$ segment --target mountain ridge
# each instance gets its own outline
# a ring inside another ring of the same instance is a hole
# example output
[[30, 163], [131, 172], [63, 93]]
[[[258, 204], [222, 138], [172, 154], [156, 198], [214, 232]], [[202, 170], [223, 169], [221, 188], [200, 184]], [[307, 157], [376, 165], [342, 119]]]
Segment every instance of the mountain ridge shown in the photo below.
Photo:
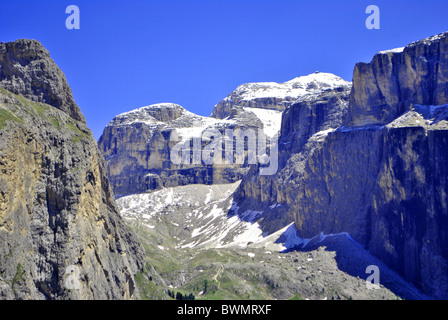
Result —
[[210, 117], [214, 117], [222, 119], [228, 117], [235, 106], [243, 107], [267, 109], [282, 111], [299, 99], [304, 98], [308, 95], [316, 94], [324, 90], [331, 89], [342, 86], [350, 85], [350, 83], [335, 75], [330, 73], [314, 72], [316, 73], [298, 77], [282, 83], [270, 82], [262, 82], [246, 83], [239, 86], [215, 106]]
[[[447, 208], [446, 204], [448, 149], [448, 36], [447, 32], [396, 49], [379, 51], [369, 63], [358, 63], [354, 69], [352, 83], [333, 75], [316, 73], [281, 83], [243, 84], [216, 105], [211, 117], [198, 116], [178, 105], [170, 103], [154, 104], [117, 115], [106, 127], [98, 143], [93, 138], [78, 107], [74, 102], [64, 76], [38, 42], [25, 40], [0, 45], [0, 88], [0, 118], [0, 241], [0, 297], [6, 299], [108, 299], [167, 298], [166, 288], [190, 292], [202, 298], [286, 299], [297, 295], [312, 299], [368, 298], [373, 299], [445, 299], [448, 295], [448, 252], [444, 245], [448, 236]], [[172, 151], [179, 142], [188, 147], [206, 130], [257, 130], [265, 138], [278, 138], [279, 169], [272, 175], [260, 175], [260, 164], [243, 163], [236, 166], [195, 163], [192, 154], [186, 157], [187, 163], [173, 164]], [[372, 264], [381, 267], [382, 291], [370, 291], [365, 285], [367, 267]], [[80, 270], [79, 289], [66, 286], [70, 270]]]
[[13, 42], [0, 43], [0, 86], [16, 94], [19, 94], [30, 100], [49, 104], [65, 112], [76, 120], [85, 122], [85, 118], [73, 98], [72, 92], [63, 73], [54, 62], [49, 53], [38, 40], [20, 39]]
[[[279, 170], [273, 176], [259, 176], [258, 165], [249, 167], [235, 193], [234, 201], [239, 210], [240, 221], [252, 221], [243, 212], [261, 213], [256, 220], [264, 234], [275, 233], [293, 222], [302, 238], [311, 239], [320, 234], [348, 234], [387, 265], [428, 295], [437, 298], [448, 297], [446, 268], [448, 256], [443, 246], [448, 226], [444, 218], [445, 207], [446, 171], [443, 166], [448, 160], [446, 152], [447, 112], [446, 104], [448, 33], [438, 35], [414, 42], [403, 48], [379, 51], [369, 63], [358, 63], [354, 69], [352, 82], [305, 95], [294, 101], [267, 99], [260, 104], [242, 105], [232, 95], [211, 114], [218, 118], [229, 119], [247, 109], [270, 109], [282, 113], [279, 144]], [[242, 93], [251, 86], [246, 84], [239, 87]], [[253, 86], [255, 92], [260, 88], [261, 84]]]

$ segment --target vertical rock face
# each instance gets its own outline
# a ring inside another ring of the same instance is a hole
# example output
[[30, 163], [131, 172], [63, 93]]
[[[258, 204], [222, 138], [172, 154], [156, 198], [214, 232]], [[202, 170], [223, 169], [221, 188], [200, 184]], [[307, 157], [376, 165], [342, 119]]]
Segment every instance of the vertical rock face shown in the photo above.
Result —
[[65, 76], [51, 58], [49, 52], [36, 40], [21, 39], [16, 41], [7, 43], [0, 43], [0, 86], [12, 92], [23, 96], [30, 100], [45, 103], [55, 107], [65, 112], [76, 120], [85, 122], [84, 116], [73, 99], [71, 90], [66, 80]]
[[368, 246], [374, 253], [399, 272], [408, 280], [417, 284], [427, 292], [438, 298], [448, 298], [448, 252], [446, 245], [448, 235], [447, 204], [446, 193], [448, 189], [447, 175], [448, 153], [447, 149], [448, 133], [447, 118], [445, 114], [445, 119], [438, 123], [439, 127], [414, 126], [389, 128], [384, 132], [380, 167], [369, 204], [367, 213], [371, 222], [371, 235]]
[[[135, 237], [126, 227], [116, 208], [114, 196], [110, 187], [104, 162], [93, 136], [80, 116], [76, 116], [78, 110], [60, 100], [62, 104], [55, 107], [33, 100], [48, 99], [56, 92], [45, 92], [46, 86], [38, 81], [31, 73], [32, 83], [22, 82], [18, 76], [13, 76], [10, 83], [24, 84], [24, 88], [16, 85], [16, 92], [24, 89], [22, 97], [0, 87], [0, 298], [7, 299], [130, 299], [138, 297], [134, 276], [144, 265], [143, 249]], [[0, 55], [0, 67], [2, 71], [14, 69], [12, 57], [17, 57], [16, 53], [20, 52], [21, 61], [47, 61], [47, 52], [33, 41], [19, 41], [4, 45], [8, 50]], [[42, 72], [50, 72], [43, 63]], [[19, 68], [26, 73], [27, 67]], [[23, 97], [28, 95], [32, 100]]]
[[415, 115], [415, 120], [421, 121], [422, 125], [405, 123], [396, 126], [376, 127], [369, 127], [354, 129], [342, 128], [328, 135], [321, 149], [315, 151], [305, 163], [297, 190], [296, 199], [289, 209], [294, 212], [296, 224], [303, 236], [308, 237], [321, 232], [328, 233], [346, 232], [410, 281], [414, 283], [431, 295], [438, 297], [447, 297], [447, 271], [446, 267], [447, 257], [444, 243], [447, 234], [445, 193], [447, 189], [445, 168], [448, 155], [446, 151], [447, 131], [446, 119], [436, 127], [424, 125], [425, 120]]
[[442, 105], [448, 103], [448, 55], [448, 32], [413, 43], [404, 48], [379, 52], [370, 63], [358, 63], [355, 67], [353, 77], [353, 88], [350, 99], [350, 108], [347, 120], [347, 126], [358, 126], [370, 124], [387, 124], [406, 111], [410, 110], [412, 104], [429, 105]]
[[[117, 116], [108, 124], [98, 142], [100, 148], [106, 160], [108, 172], [115, 194], [121, 196], [169, 187], [198, 183], [205, 184], [234, 182], [240, 179], [247, 170], [247, 165], [206, 164], [202, 162], [202, 148], [210, 142], [201, 140], [202, 133], [208, 130], [217, 131], [224, 136], [224, 129], [232, 129], [238, 127], [247, 127], [259, 128], [251, 124], [245, 125], [244, 119], [236, 120], [220, 120], [196, 115], [175, 104], [165, 103], [152, 105], [134, 110]], [[180, 149], [178, 153], [180, 157], [188, 154], [179, 164], [171, 158], [173, 149], [181, 144], [185, 145], [188, 150], [185, 154]], [[198, 141], [199, 149], [199, 161], [193, 161], [193, 155], [192, 151], [193, 140]]]
[[[297, 150], [305, 144], [311, 136], [319, 132], [337, 128], [341, 125], [343, 119], [347, 112], [348, 98], [351, 88], [350, 84], [347, 82], [331, 90], [327, 90], [320, 94], [311, 96], [295, 103], [290, 108], [286, 109], [283, 115], [280, 133], [281, 139], [281, 143], [288, 144], [287, 151]], [[289, 158], [286, 154], [283, 158]]]
[[[303, 188], [301, 180], [311, 175], [306, 170], [307, 163], [314, 153], [321, 149], [327, 136], [341, 125], [348, 108], [348, 102], [351, 86], [347, 81], [340, 86], [326, 91], [296, 103], [284, 111], [282, 121], [281, 133], [279, 143], [279, 171], [273, 176], [260, 176], [256, 170], [250, 170], [237, 191], [236, 200], [241, 208], [248, 209], [258, 208], [262, 209], [274, 206], [276, 210], [267, 210], [262, 226], [265, 232], [270, 232], [283, 226], [294, 218], [294, 210], [290, 208], [296, 203], [299, 189]], [[312, 194], [316, 194], [322, 187], [315, 186], [306, 191], [313, 200]], [[307, 230], [305, 227], [298, 230]]]
[[[282, 155], [284, 159], [277, 175], [267, 179], [250, 173], [242, 182], [239, 189], [239, 206], [277, 203], [283, 205], [267, 219], [265, 228], [286, 216], [293, 219], [302, 236], [308, 238], [320, 233], [333, 233], [346, 232], [407, 279], [432, 296], [439, 298], [448, 298], [448, 252], [445, 246], [448, 232], [446, 191], [448, 187], [447, 165], [448, 159], [447, 143], [448, 139], [447, 73], [446, 56], [448, 51], [446, 33], [413, 43], [403, 49], [381, 52], [368, 64], [358, 64], [355, 68], [348, 109], [336, 129], [314, 133], [316, 115], [306, 117], [306, 105], [302, 103], [285, 111], [281, 141], [285, 146]], [[331, 105], [326, 110], [338, 107], [334, 100], [329, 100]]]

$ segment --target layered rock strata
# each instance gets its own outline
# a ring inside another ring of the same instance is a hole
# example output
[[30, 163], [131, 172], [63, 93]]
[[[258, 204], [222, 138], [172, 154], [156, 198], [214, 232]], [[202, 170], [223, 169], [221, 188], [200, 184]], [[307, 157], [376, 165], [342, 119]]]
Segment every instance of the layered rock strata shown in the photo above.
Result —
[[[242, 182], [238, 191], [241, 206], [248, 206], [262, 203], [266, 206], [278, 203], [282, 206], [267, 219], [266, 228], [287, 216], [293, 218], [298, 229], [303, 237], [309, 237], [323, 232], [327, 234], [346, 232], [407, 279], [433, 297], [448, 298], [448, 253], [445, 245], [448, 232], [446, 191], [448, 187], [447, 171], [448, 109], [446, 104], [448, 32], [410, 44], [407, 48], [379, 52], [369, 64], [358, 64], [355, 69], [348, 108], [340, 127], [314, 133], [306, 128], [313, 127], [314, 117], [308, 118], [300, 112], [307, 109], [305, 105], [298, 104], [299, 111], [285, 113], [281, 142], [292, 147], [283, 152], [284, 163], [277, 175], [268, 179], [250, 173]], [[319, 110], [317, 102], [313, 109]]]

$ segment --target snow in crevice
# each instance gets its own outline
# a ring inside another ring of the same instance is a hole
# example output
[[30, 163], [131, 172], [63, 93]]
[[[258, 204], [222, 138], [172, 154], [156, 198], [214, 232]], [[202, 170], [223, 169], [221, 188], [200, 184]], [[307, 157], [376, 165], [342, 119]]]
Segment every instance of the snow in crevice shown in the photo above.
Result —
[[334, 132], [350, 132], [366, 130], [381, 130], [385, 128], [385, 125], [366, 125], [364, 126], [358, 126], [352, 127], [342, 126], [336, 129]]
[[337, 129], [335, 128], [328, 128], [330, 129], [323, 130], [318, 132], [314, 134], [310, 137], [310, 141], [320, 141], [326, 138], [330, 133], [335, 131]]

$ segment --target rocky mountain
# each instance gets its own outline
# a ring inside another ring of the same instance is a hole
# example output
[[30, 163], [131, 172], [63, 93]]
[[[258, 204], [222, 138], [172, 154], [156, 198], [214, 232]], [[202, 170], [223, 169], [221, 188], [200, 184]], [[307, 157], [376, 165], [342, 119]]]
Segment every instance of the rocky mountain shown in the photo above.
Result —
[[327, 73], [315, 72], [314, 74], [298, 77], [284, 83], [266, 82], [252, 83], [242, 84], [214, 107], [211, 117], [223, 119], [229, 116], [235, 107], [242, 107], [283, 111], [297, 100], [306, 96], [318, 94], [324, 90], [331, 89], [348, 84], [343, 79], [335, 75]]
[[[286, 110], [283, 114], [278, 150], [279, 164], [278, 170], [274, 175], [260, 176], [255, 168], [251, 169], [243, 180], [240, 186], [236, 191], [236, 201], [241, 208], [246, 209], [260, 210], [265, 212], [261, 226], [265, 232], [273, 232], [294, 220], [295, 211], [289, 206], [297, 201], [298, 189], [302, 187], [301, 179], [307, 174], [305, 169], [309, 160], [315, 153], [322, 148], [329, 134], [341, 126], [348, 110], [348, 103], [351, 90], [351, 86], [345, 84], [333, 90], [329, 90], [317, 95], [312, 95], [302, 101], [298, 101]], [[325, 232], [329, 230], [322, 230], [315, 233], [306, 233], [305, 237], [312, 237], [321, 232]], [[309, 195], [315, 194], [316, 190], [310, 189]]]
[[[446, 100], [447, 84], [447, 32], [439, 35], [411, 43], [407, 47], [377, 52], [370, 63], [360, 63], [355, 66], [352, 84], [325, 74], [314, 74], [282, 84], [268, 83], [243, 85], [216, 106], [211, 117], [202, 120], [218, 128], [227, 128], [227, 124], [245, 120], [274, 137], [279, 129], [278, 152], [279, 160], [277, 173], [270, 175], [260, 175], [259, 165], [248, 165], [245, 172], [231, 180], [224, 179], [219, 187], [216, 180], [191, 180], [182, 187], [177, 181], [161, 190], [125, 196], [118, 200], [122, 214], [141, 235], [147, 248], [157, 251], [164, 262], [156, 268], [173, 288], [192, 291], [205, 297], [212, 297], [216, 294], [240, 298], [243, 291], [245, 297], [284, 298], [296, 295], [313, 299], [350, 297], [352, 293], [343, 293], [337, 284], [342, 282], [339, 274], [354, 287], [359, 287], [349, 276], [366, 277], [365, 271], [369, 264], [378, 266], [387, 284], [385, 288], [400, 297], [408, 299], [448, 298], [448, 254], [445, 247], [448, 227], [446, 219], [448, 104]], [[118, 148], [135, 150], [132, 140], [118, 137], [120, 119], [115, 119], [109, 128], [107, 148], [102, 148], [110, 168]], [[132, 137], [163, 133], [141, 124], [143, 116], [130, 117], [122, 121], [132, 123]], [[165, 119], [161, 125], [165, 128], [177, 127], [187, 138], [196, 136], [205, 126], [181, 125]], [[332, 265], [333, 258], [321, 252], [333, 252], [337, 258], [337, 267], [324, 270], [315, 265], [310, 269], [306, 269], [307, 253], [319, 258], [320, 266]], [[214, 293], [201, 291], [200, 282], [212, 278]], [[142, 142], [140, 159], [147, 159], [155, 150]], [[274, 252], [283, 260], [279, 265], [269, 256]], [[273, 121], [273, 114], [281, 114], [281, 121]], [[261, 121], [255, 124], [247, 115], [255, 116]], [[383, 295], [369, 298], [392, 298], [382, 290]], [[157, 266], [157, 259], [149, 254], [148, 259]], [[169, 148], [164, 147], [158, 154], [168, 154]], [[326, 271], [333, 276], [332, 281], [324, 275]], [[355, 297], [367, 297], [359, 290]], [[322, 296], [314, 290], [322, 286]], [[319, 78], [330, 80], [325, 86]], [[210, 263], [211, 256], [220, 263]], [[149, 107], [138, 110], [150, 113]], [[295, 267], [297, 274], [287, 273]], [[155, 190], [146, 186], [141, 191]], [[300, 262], [300, 269], [291, 261]], [[260, 274], [267, 275], [262, 279], [256, 276]], [[163, 170], [155, 175], [163, 176]]]
[[[116, 116], [105, 129], [98, 143], [101, 150], [106, 160], [108, 173], [115, 193], [118, 197], [131, 194], [173, 186], [195, 183], [209, 184], [234, 182], [241, 179], [248, 167], [227, 165], [203, 165], [200, 153], [198, 163], [193, 157], [190, 144], [193, 144], [193, 139], [200, 139], [203, 131], [216, 129], [222, 132], [226, 129], [244, 126], [245, 119], [221, 120], [195, 115], [177, 104], [165, 103], [141, 108]], [[179, 143], [186, 147], [188, 154], [180, 163], [171, 162], [172, 151]], [[205, 142], [199, 141], [201, 149]], [[252, 118], [256, 117], [251, 113]]]
[[20, 39], [11, 43], [0, 43], [0, 86], [16, 94], [23, 96], [31, 101], [42, 102], [57, 108], [65, 112], [76, 120], [85, 122], [84, 116], [75, 102], [70, 88], [63, 73], [54, 62], [51, 58], [49, 53], [37, 40]]
[[140, 298], [135, 277], [145, 266], [144, 251], [135, 234], [126, 226], [117, 209], [114, 196], [109, 184], [105, 163], [91, 132], [87, 127], [81, 112], [74, 102], [70, 89], [62, 73], [39, 42], [32, 40], [20, 40], [0, 45], [0, 132], [0, 299], [129, 299]]
[[[218, 136], [231, 143], [230, 150], [233, 157], [238, 146], [233, 142], [234, 136], [226, 137], [226, 131], [240, 129], [241, 135], [251, 129], [257, 136], [257, 142], [266, 141], [268, 150], [271, 143], [277, 139], [282, 119], [282, 107], [278, 106], [278, 101], [288, 101], [292, 99], [304, 99], [335, 88], [348, 88], [351, 84], [336, 76], [325, 73], [317, 73], [297, 78], [283, 84], [269, 83], [246, 84], [241, 86], [215, 107], [214, 114], [223, 114], [221, 106], [225, 104], [226, 113], [224, 118], [198, 116], [178, 105], [167, 103], [152, 105], [118, 115], [108, 124], [99, 140], [99, 146], [106, 160], [109, 176], [115, 193], [118, 197], [145, 191], [194, 183], [207, 184], [232, 183], [242, 179], [249, 169], [248, 148], [245, 144], [245, 161], [241, 163], [234, 162], [208, 165], [201, 158], [197, 159], [193, 151], [195, 140], [202, 151], [210, 142], [210, 138]], [[182, 142], [188, 150], [186, 160], [179, 164], [172, 161], [172, 150]], [[225, 145], [221, 151], [225, 155]], [[213, 131], [217, 134], [205, 134]], [[261, 135], [257, 132], [262, 129]]]
[[260, 177], [252, 170], [242, 182], [235, 196], [240, 207], [258, 210], [277, 203], [283, 206], [264, 220], [264, 230], [271, 230], [273, 225], [283, 225], [292, 217], [301, 237], [311, 237], [320, 233], [335, 233], [346, 232], [367, 249], [427, 294], [437, 298], [447, 298], [447, 252], [444, 244], [447, 234], [445, 193], [447, 189], [447, 136], [446, 73], [448, 33], [432, 37], [412, 43], [405, 48], [379, 52], [370, 63], [360, 63], [355, 67], [348, 107], [337, 125], [316, 125], [316, 116], [307, 117], [307, 114], [317, 114], [321, 109], [329, 118], [329, 110], [338, 106], [334, 100], [326, 110], [317, 96], [307, 103], [299, 103], [290, 107], [283, 115], [280, 154], [284, 160], [278, 173], [271, 177]]
[[360, 126], [370, 124], [386, 125], [407, 111], [411, 110], [413, 105], [443, 105], [448, 103], [447, 78], [448, 67], [447, 62], [447, 52], [446, 33], [434, 36], [412, 43], [404, 48], [382, 51], [377, 54], [370, 63], [358, 63], [355, 67], [353, 75], [353, 89], [350, 99], [350, 111], [346, 122], [347, 126]]
[[[355, 66], [352, 84], [330, 74], [317, 73], [282, 83], [254, 83], [241, 85], [215, 107], [211, 117], [198, 116], [175, 104], [163, 103], [146, 106], [116, 116], [105, 129], [97, 146], [61, 72], [38, 41], [20, 40], [0, 46], [0, 297], [7, 299], [97, 299], [168, 298], [167, 290], [206, 299], [423, 299], [448, 297], [448, 252], [445, 245], [448, 234], [446, 194], [448, 169], [447, 32], [396, 49], [377, 52], [370, 63], [360, 63]], [[276, 170], [270, 174], [262, 174], [264, 154], [255, 154], [256, 163], [251, 163], [251, 147], [262, 148], [266, 139], [265, 151], [279, 155]], [[378, 266], [381, 275], [380, 288], [373, 290], [366, 287], [367, 267]], [[242, 136], [242, 162], [215, 162], [225, 155], [238, 156], [238, 139]], [[257, 133], [255, 144], [249, 136], [234, 135], [252, 131]], [[212, 162], [205, 161], [207, 147]]]

